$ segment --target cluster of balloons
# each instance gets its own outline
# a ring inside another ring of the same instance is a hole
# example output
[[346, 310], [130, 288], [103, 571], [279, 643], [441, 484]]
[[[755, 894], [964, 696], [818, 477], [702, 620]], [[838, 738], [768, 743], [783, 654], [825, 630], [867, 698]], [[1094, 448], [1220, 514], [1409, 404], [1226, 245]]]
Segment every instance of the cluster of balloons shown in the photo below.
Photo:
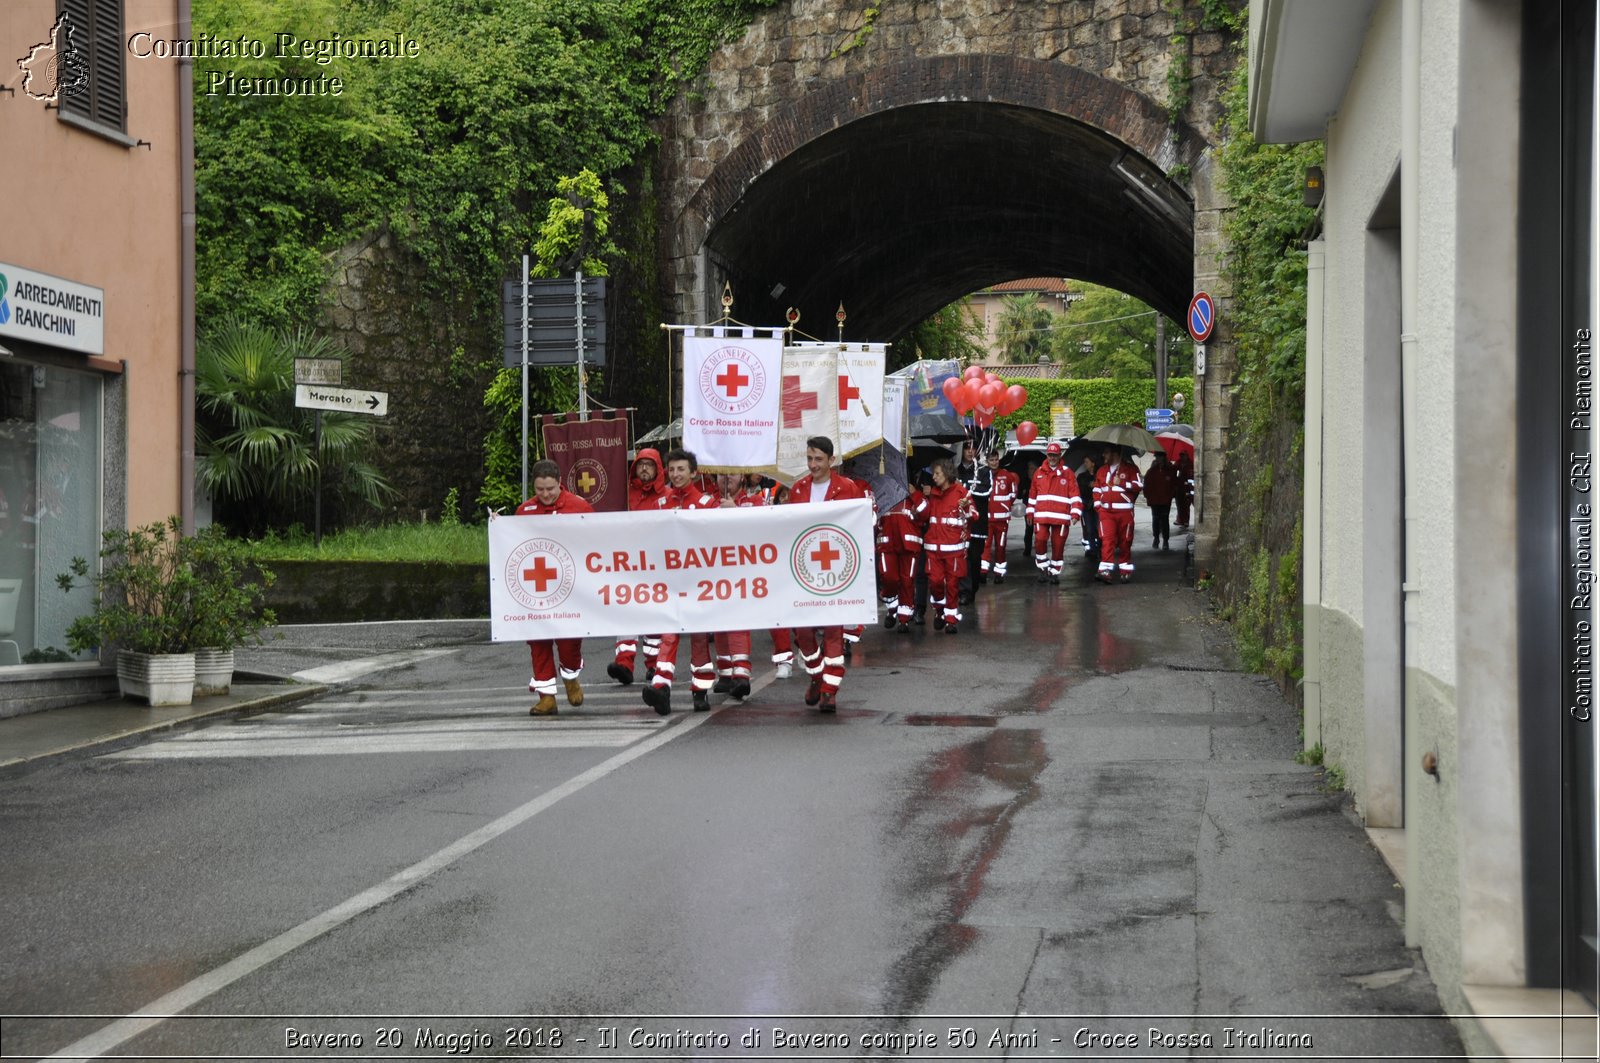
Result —
[[948, 378], [943, 382], [942, 391], [959, 415], [971, 413], [977, 427], [984, 428], [991, 426], [995, 418], [1013, 413], [1027, 402], [1027, 390], [1020, 385], [1006, 386], [998, 376], [987, 372], [980, 366], [970, 366], [961, 378]]

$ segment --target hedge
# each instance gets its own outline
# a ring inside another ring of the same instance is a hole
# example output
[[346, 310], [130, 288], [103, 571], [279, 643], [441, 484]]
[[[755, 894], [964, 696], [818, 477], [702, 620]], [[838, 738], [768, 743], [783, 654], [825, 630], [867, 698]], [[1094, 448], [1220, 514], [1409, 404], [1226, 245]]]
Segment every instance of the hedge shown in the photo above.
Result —
[[[1075, 433], [1082, 434], [1104, 424], [1117, 423], [1145, 424], [1145, 409], [1155, 408], [1155, 379], [1133, 380], [1104, 378], [1043, 380], [1002, 378], [1006, 385], [1021, 384], [1028, 392], [1028, 401], [1015, 413], [996, 420], [996, 428], [1011, 430], [1023, 421], [1032, 421], [1038, 426], [1041, 436], [1049, 436], [1051, 425], [1051, 401], [1064, 396], [1072, 402]], [[1193, 377], [1168, 377], [1168, 395], [1183, 393], [1190, 403], [1176, 420], [1181, 421], [1192, 414]]]

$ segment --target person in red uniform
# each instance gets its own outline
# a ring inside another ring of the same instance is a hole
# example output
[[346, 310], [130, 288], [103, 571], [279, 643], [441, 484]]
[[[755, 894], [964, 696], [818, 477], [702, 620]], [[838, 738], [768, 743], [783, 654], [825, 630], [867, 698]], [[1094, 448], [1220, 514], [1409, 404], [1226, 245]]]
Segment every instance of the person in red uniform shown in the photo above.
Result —
[[[875, 523], [877, 518], [877, 503], [869, 482], [858, 474], [860, 470], [853, 458], [842, 463], [839, 470], [840, 474], [855, 484], [861, 496], [872, 503]], [[844, 643], [844, 651], [847, 662], [851, 657], [854, 644], [858, 643], [864, 631], [864, 625], [854, 625], [842, 628]]]
[[[641, 448], [637, 453], [630, 470], [628, 490], [628, 507], [630, 511], [655, 509], [667, 486], [661, 472], [662, 466], [659, 452], [652, 448]], [[624, 636], [615, 641], [614, 661], [607, 666], [607, 674], [622, 685], [630, 685], [634, 678], [638, 640]], [[646, 673], [652, 671], [658, 654], [660, 637], [656, 635], [643, 636]]]
[[997, 449], [987, 454], [986, 461], [992, 480], [992, 488], [987, 507], [988, 528], [985, 548], [981, 563], [983, 575], [993, 577], [996, 583], [1003, 583], [1007, 572], [1007, 541], [1012, 508], [1017, 495], [1020, 480], [1015, 473], [1001, 468], [1002, 453]]
[[1131, 553], [1134, 531], [1134, 503], [1142, 487], [1142, 481], [1137, 468], [1118, 446], [1106, 446], [1104, 460], [1096, 475], [1093, 500], [1098, 515], [1102, 548], [1096, 579], [1111, 584], [1113, 570], [1118, 572], [1123, 583], [1130, 582], [1134, 569]]
[[880, 573], [886, 607], [884, 626], [889, 629], [897, 624], [900, 633], [909, 633], [911, 620], [915, 611], [915, 587], [917, 564], [923, 549], [921, 531], [914, 517], [916, 506], [921, 500], [920, 492], [913, 492], [880, 517], [877, 538]]
[[[680, 509], [711, 509], [720, 507], [719, 496], [703, 490], [697, 475], [697, 460], [693, 452], [677, 449], [668, 452], [665, 458], [668, 487], [657, 503], [657, 510]], [[643, 700], [662, 716], [670, 713], [670, 701], [680, 635], [674, 632], [660, 635], [660, 647], [654, 675], [642, 692]], [[693, 632], [690, 636], [690, 659], [692, 674], [692, 698], [694, 711], [705, 711], [710, 708], [709, 695], [716, 679], [711, 650], [711, 635]]]
[[1046, 447], [1046, 461], [1035, 472], [1030, 488], [1027, 509], [1028, 515], [1034, 526], [1035, 564], [1040, 574], [1037, 581], [1059, 585], [1066, 540], [1072, 523], [1082, 517], [1082, 502], [1075, 473], [1063, 464], [1061, 443], [1053, 442]]
[[[738, 489], [732, 496], [735, 507], [763, 506], [775, 504], [774, 499], [776, 484], [755, 473], [745, 475]], [[791, 633], [788, 628], [777, 628], [769, 631], [773, 647], [772, 660], [777, 678], [788, 679], [792, 674], [794, 658]]]
[[[805, 697], [806, 705], [819, 705], [823, 714], [836, 712], [836, 698], [845, 673], [844, 631], [841, 625], [821, 627], [821, 646], [816, 638], [819, 629], [804, 627], [795, 632], [810, 681]], [[806, 455], [808, 474], [794, 484], [789, 495], [788, 504], [855, 499], [863, 497], [856, 483], [832, 470], [834, 447], [831, 439], [822, 435], [807, 439]]]
[[[718, 631], [714, 636], [716, 678], [711, 692], [728, 694], [737, 699], [747, 698], [751, 691], [751, 634], [749, 630]], [[721, 507], [726, 508], [766, 504], [759, 494], [753, 496], [744, 490], [744, 477], [737, 474], [721, 474], [716, 477]]]
[[[575, 707], [583, 704], [584, 696], [579, 679], [583, 665], [581, 638], [528, 640], [533, 670], [528, 689], [539, 696], [529, 715], [542, 716], [556, 715], [558, 711], [556, 699], [558, 662], [560, 678], [564, 682], [568, 704]], [[593, 513], [592, 505], [561, 485], [561, 470], [553, 461], [540, 460], [530, 469], [535, 496], [523, 502], [515, 511], [516, 516]]]
[[1144, 475], [1144, 496], [1152, 515], [1153, 539], [1152, 545], [1165, 551], [1169, 548], [1170, 538], [1169, 516], [1172, 503], [1178, 491], [1178, 475], [1174, 466], [1168, 462], [1166, 453], [1161, 449], [1153, 453], [1152, 464]]
[[1194, 478], [1193, 457], [1191, 452], [1185, 450], [1180, 452], [1176, 464], [1177, 477], [1179, 482], [1176, 494], [1176, 503], [1177, 507], [1176, 524], [1180, 530], [1187, 530], [1190, 523], [1190, 510], [1194, 495]]
[[974, 507], [966, 489], [956, 478], [955, 468], [950, 458], [940, 458], [932, 463], [933, 488], [917, 507], [916, 518], [925, 525], [924, 545], [929, 587], [929, 604], [935, 611], [934, 628], [954, 635], [958, 631], [961, 577], [965, 571], [969, 524]]

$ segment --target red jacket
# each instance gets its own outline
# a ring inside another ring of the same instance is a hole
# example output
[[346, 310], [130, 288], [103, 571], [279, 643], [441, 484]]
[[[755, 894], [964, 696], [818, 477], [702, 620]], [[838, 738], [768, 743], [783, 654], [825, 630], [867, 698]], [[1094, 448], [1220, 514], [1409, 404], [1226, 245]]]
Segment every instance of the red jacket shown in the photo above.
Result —
[[1048, 461], [1036, 470], [1030, 488], [1026, 513], [1037, 524], [1062, 524], [1069, 527], [1075, 521], [1081, 521], [1083, 510], [1076, 474], [1063, 463], [1053, 467]]
[[1000, 519], [1009, 519], [1012, 506], [1016, 498], [1019, 486], [1019, 478], [1015, 473], [1002, 469], [996, 469], [993, 475], [993, 489], [990, 496], [987, 515], [991, 520]]
[[[865, 497], [856, 482], [836, 472], [832, 472], [822, 501], [846, 500]], [[814, 482], [809, 474], [796, 481], [790, 491], [788, 503], [807, 503], [811, 501]]]
[[540, 515], [586, 513], [594, 512], [593, 507], [583, 498], [563, 486], [554, 506], [545, 506], [539, 502], [536, 496], [525, 501], [516, 509], [515, 515]]
[[1179, 457], [1176, 463], [1176, 469], [1180, 490], [1188, 499], [1193, 500], [1194, 473], [1192, 456], [1186, 451], [1180, 453]]
[[878, 526], [877, 544], [881, 553], [918, 554], [924, 549], [922, 532], [915, 518], [915, 511], [921, 495], [912, 495], [902, 500], [881, 517]]
[[1125, 460], [1114, 466], [1103, 464], [1096, 473], [1094, 489], [1094, 503], [1098, 515], [1103, 519], [1109, 516], [1132, 515], [1133, 504], [1143, 485], [1137, 468], [1131, 461]]
[[697, 480], [693, 478], [683, 488], [668, 487], [657, 502], [657, 509], [705, 509], [720, 508], [722, 502], [718, 493], [704, 491]]
[[916, 518], [926, 526], [924, 541], [926, 550], [931, 553], [955, 553], [967, 550], [968, 526], [972, 505], [966, 488], [958, 482], [952, 482], [941, 489], [937, 486], [919, 503], [915, 512]]
[[1156, 462], [1151, 465], [1144, 478], [1144, 493], [1147, 503], [1152, 506], [1170, 505], [1179, 490], [1179, 476], [1175, 467], [1167, 462]]
[[771, 504], [771, 499], [766, 490], [760, 487], [754, 487], [742, 486], [732, 497], [735, 507], [767, 506]]
[[[628, 506], [629, 511], [657, 508], [658, 502], [667, 489], [664, 466], [658, 451], [652, 448], [641, 448], [637, 453], [629, 471]], [[633, 471], [640, 459], [648, 459], [654, 461], [656, 468], [656, 478], [647, 485], [639, 480]]]

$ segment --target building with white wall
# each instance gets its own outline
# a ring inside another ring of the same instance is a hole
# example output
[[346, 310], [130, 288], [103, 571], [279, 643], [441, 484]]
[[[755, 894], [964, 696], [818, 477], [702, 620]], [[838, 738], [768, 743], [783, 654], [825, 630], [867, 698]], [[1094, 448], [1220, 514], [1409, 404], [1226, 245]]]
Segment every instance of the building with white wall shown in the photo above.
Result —
[[[1593, 4], [1460, 0], [1251, 0], [1250, 61], [1251, 132], [1262, 142], [1326, 141], [1322, 234], [1309, 245], [1304, 575], [1306, 743], [1343, 771], [1358, 810], [1404, 884], [1406, 941], [1420, 949], [1444, 999], [1476, 1052], [1545, 1052], [1594, 1053], [1594, 723], [1575, 718], [1574, 669], [1587, 669], [1572, 636], [1590, 616], [1578, 597], [1580, 561], [1572, 507], [1588, 496], [1568, 470], [1590, 447], [1574, 425], [1574, 342], [1591, 324], [1595, 14]], [[1487, 1016], [1565, 1013], [1592, 1016], [1578, 1025]]]

